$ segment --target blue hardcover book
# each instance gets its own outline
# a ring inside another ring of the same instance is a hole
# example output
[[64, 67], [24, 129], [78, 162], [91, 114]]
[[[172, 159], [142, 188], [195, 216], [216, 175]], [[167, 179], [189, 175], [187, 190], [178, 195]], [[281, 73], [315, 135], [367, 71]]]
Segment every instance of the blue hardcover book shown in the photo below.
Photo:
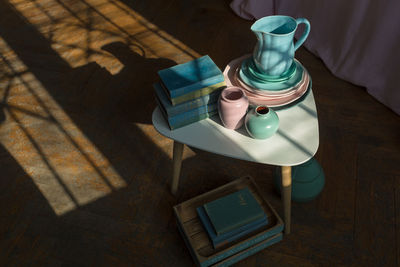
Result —
[[219, 235], [217, 235], [203, 207], [196, 208], [197, 213], [214, 247], [217, 248], [226, 244], [234, 241], [268, 224], [268, 219], [266, 215], [250, 223], [237, 228], [229, 232]]
[[210, 220], [217, 235], [219, 235], [233, 230], [265, 216], [264, 210], [254, 197], [247, 186], [243, 189], [204, 204], [203, 206]]
[[164, 108], [169, 118], [185, 112], [199, 108], [199, 114], [204, 113], [208, 110], [207, 105], [209, 105], [217, 103], [222, 87], [218, 90], [204, 96], [176, 105], [172, 105], [172, 104], [163, 88], [162, 84], [158, 82], [158, 83], [153, 84], [154, 90], [155, 90], [156, 96]]
[[[179, 230], [197, 265], [202, 267], [219, 265], [226, 266], [246, 257], [282, 239], [282, 232], [284, 227], [284, 223], [272, 206], [264, 199], [258, 187], [250, 177], [243, 177], [226, 185], [186, 201], [173, 207], [174, 213]], [[243, 237], [238, 240], [217, 249], [213, 248], [205, 230], [201, 225], [201, 222], [198, 216], [192, 215], [196, 213], [196, 207], [204, 206], [210, 199], [218, 199], [224, 191], [226, 196], [231, 194], [225, 192], [237, 192], [246, 187], [249, 188], [254, 197], [260, 204], [268, 219], [268, 224], [250, 234]]]
[[218, 67], [208, 55], [207, 55], [191, 61], [158, 71], [158, 75], [169, 92], [170, 98], [173, 98], [185, 95], [194, 91], [220, 83], [225, 82], [224, 77], [221, 71]]
[[261, 242], [230, 257], [212, 266], [219, 267], [231, 266], [239, 261], [244, 259], [272, 245], [281, 241], [283, 237], [283, 236], [282, 232], [278, 234], [273, 236]]
[[190, 124], [213, 116], [217, 114], [218, 114], [218, 104], [216, 103], [192, 110], [186, 112], [172, 117], [169, 117], [166, 112], [160, 101], [156, 98], [159, 107], [171, 130], [177, 129]]
[[[282, 240], [282, 236], [283, 226], [275, 227], [271, 230], [256, 234], [252, 237], [241, 243], [233, 246], [227, 249], [225, 249], [206, 260], [199, 263], [199, 259], [196, 257], [196, 253], [192, 250], [195, 249], [192, 247], [188, 238], [185, 234], [183, 227], [179, 221], [177, 221], [178, 229], [193, 258], [198, 266], [203, 267], [207, 267], [220, 262], [223, 263], [225, 259], [232, 263], [236, 262], [240, 260], [257, 252], [262, 249], [278, 242]], [[251, 252], [254, 247], [255, 251]], [[230, 266], [228, 265], [222, 265], [225, 266]]]
[[203, 97], [212, 93], [215, 91], [221, 91], [219, 90], [226, 87], [226, 83], [225, 81], [206, 87], [199, 89], [183, 95], [176, 97], [171, 98], [170, 93], [165, 87], [162, 83], [162, 81], [160, 82], [164, 90], [164, 91], [168, 96], [168, 98], [173, 106], [184, 103], [190, 101], [191, 101], [197, 98]]

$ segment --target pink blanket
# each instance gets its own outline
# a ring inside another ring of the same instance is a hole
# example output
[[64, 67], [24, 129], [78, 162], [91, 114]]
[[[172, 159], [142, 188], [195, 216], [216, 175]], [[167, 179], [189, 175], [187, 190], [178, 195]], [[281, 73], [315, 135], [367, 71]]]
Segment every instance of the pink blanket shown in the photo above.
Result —
[[231, 7], [235, 13], [243, 18], [251, 20], [274, 14], [288, 15], [295, 18], [304, 17], [311, 22], [311, 32], [304, 45], [309, 50], [321, 58], [334, 75], [358, 85], [366, 87], [369, 93], [398, 114], [400, 114], [400, 86], [397, 80], [400, 76], [400, 22], [399, 18], [400, 10], [400, 1], [396, 0], [383, 1], [369, 0], [338, 0], [334, 1], [328, 0], [311, 0], [305, 1], [277, 0], [232, 0]]

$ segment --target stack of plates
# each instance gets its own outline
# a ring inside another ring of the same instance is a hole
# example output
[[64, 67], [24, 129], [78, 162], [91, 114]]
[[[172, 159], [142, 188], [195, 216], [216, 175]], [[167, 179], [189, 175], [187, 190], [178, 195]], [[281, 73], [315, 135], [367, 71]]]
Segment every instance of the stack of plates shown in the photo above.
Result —
[[295, 102], [297, 103], [305, 97], [310, 89], [311, 85], [311, 78], [307, 71], [300, 62], [295, 59], [291, 67], [281, 76], [268, 76], [259, 72], [253, 64], [251, 55], [246, 55], [232, 61], [227, 65], [224, 71], [225, 80], [228, 85], [241, 87], [245, 93], [249, 100], [250, 104], [255, 105], [265, 105], [271, 107], [284, 107]]

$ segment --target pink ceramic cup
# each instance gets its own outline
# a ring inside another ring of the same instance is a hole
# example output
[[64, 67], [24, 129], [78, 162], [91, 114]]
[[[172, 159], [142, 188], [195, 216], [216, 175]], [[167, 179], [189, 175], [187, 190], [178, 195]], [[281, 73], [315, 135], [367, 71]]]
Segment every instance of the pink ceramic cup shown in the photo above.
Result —
[[249, 102], [244, 92], [240, 87], [231, 86], [222, 90], [218, 103], [218, 109], [220, 118], [224, 126], [229, 129], [236, 129], [240, 128], [243, 124], [246, 113], [248, 108]]

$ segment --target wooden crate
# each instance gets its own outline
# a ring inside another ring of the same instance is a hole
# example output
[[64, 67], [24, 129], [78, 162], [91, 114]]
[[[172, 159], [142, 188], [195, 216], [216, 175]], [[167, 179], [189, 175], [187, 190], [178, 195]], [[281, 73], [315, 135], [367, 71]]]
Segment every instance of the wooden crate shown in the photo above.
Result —
[[[202, 266], [210, 266], [214, 264], [218, 264], [222, 266], [227, 266], [239, 260], [281, 240], [284, 226], [283, 221], [269, 203], [265, 199], [260, 190], [251, 177], [247, 176], [238, 179], [225, 185], [203, 194], [186, 201], [173, 207], [179, 229], [197, 265]], [[214, 248], [196, 212], [196, 208], [206, 203], [242, 189], [248, 187], [264, 210], [268, 217], [268, 224], [261, 228], [246, 236], [242, 237], [234, 242], [225, 245], [219, 248]]]

